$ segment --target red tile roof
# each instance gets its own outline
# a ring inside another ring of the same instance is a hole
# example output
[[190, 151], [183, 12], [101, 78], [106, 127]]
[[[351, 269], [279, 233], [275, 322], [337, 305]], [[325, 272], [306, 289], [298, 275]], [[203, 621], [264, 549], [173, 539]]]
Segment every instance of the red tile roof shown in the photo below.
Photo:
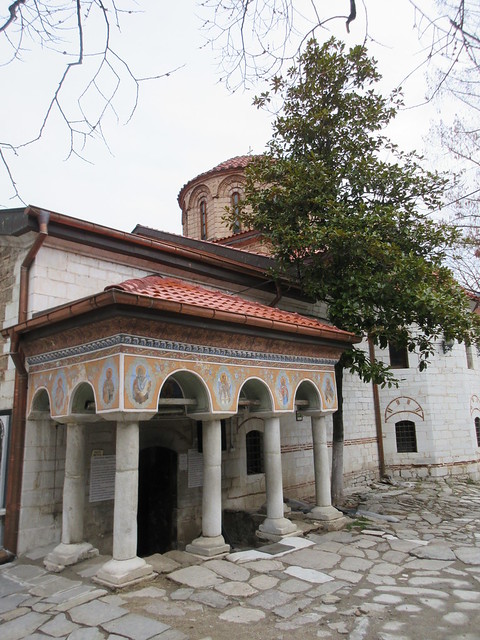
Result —
[[303, 316], [297, 313], [289, 312], [255, 302], [246, 300], [236, 295], [227, 294], [217, 290], [213, 290], [172, 278], [165, 278], [161, 276], [147, 276], [147, 277], [127, 280], [122, 283], [106, 287], [105, 291], [116, 289], [146, 297], [198, 308], [198, 315], [203, 315], [200, 310], [209, 310], [209, 317], [219, 317], [218, 313], [213, 316], [211, 312], [219, 312], [224, 321], [230, 315], [233, 322], [239, 322], [239, 318], [235, 319], [236, 315], [248, 323], [248, 318], [267, 322], [264, 326], [268, 325], [278, 329], [283, 328], [288, 331], [296, 331], [302, 333], [309, 329], [314, 331], [327, 332], [332, 338], [343, 339], [353, 335], [321, 322], [316, 319]]

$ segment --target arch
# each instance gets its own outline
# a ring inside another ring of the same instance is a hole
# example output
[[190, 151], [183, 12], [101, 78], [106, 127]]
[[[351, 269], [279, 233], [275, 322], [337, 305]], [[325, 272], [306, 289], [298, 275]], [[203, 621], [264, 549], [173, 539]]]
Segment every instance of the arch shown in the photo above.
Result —
[[188, 201], [186, 207], [186, 211], [189, 211], [193, 209], [197, 209], [200, 202], [202, 198], [206, 199], [207, 205], [212, 202], [213, 198], [211, 191], [208, 186], [202, 183], [194, 188], [189, 196]]
[[480, 398], [475, 394], [471, 396], [470, 401], [470, 414], [473, 416], [475, 412], [476, 413], [480, 415]]
[[70, 407], [69, 414], [96, 414], [96, 404], [95, 391], [92, 385], [88, 382], [85, 381], [78, 384], [72, 392], [70, 402]]
[[[303, 379], [298, 385], [295, 391], [294, 398], [294, 405], [297, 405], [298, 400], [298, 411], [307, 410], [322, 410], [322, 400], [320, 392], [315, 383], [308, 379]], [[308, 404], [304, 405], [306, 401]]]
[[270, 389], [266, 383], [261, 379], [252, 377], [247, 379], [243, 384], [239, 391], [237, 399], [237, 410], [240, 410], [242, 405], [242, 399], [245, 403], [245, 406], [249, 408], [251, 412], [264, 411], [272, 411], [274, 407], [274, 400]]
[[31, 404], [31, 411], [50, 412], [51, 402], [49, 393], [47, 387], [39, 387], [36, 391]]
[[245, 187], [246, 181], [244, 177], [240, 174], [236, 174], [234, 175], [228, 176], [221, 181], [218, 185], [216, 195], [219, 197], [230, 197], [234, 191], [239, 191], [243, 198]]
[[391, 401], [385, 409], [385, 422], [387, 422], [391, 417], [400, 413], [405, 413], [414, 414], [422, 420], [424, 420], [424, 411], [420, 404], [413, 398], [405, 396], [399, 396]]
[[[179, 369], [169, 374], [160, 387], [157, 404], [162, 400], [180, 400], [178, 404], [182, 405], [181, 400], [193, 400], [197, 402], [193, 405], [184, 404], [187, 413], [208, 412], [212, 412], [212, 399], [207, 385], [201, 376], [195, 372], [184, 369]], [[169, 381], [174, 384], [172, 386], [174, 390], [173, 397], [169, 397], [168, 387]]]

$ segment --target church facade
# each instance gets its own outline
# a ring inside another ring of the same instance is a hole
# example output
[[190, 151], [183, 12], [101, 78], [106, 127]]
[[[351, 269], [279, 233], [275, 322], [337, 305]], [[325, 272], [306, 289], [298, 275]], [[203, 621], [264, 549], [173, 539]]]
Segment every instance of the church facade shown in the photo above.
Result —
[[[46, 563], [54, 571], [99, 551], [113, 556], [97, 577], [102, 583], [117, 587], [151, 574], [145, 556], [177, 547], [212, 557], [229, 549], [222, 523], [229, 513], [266, 507], [257, 534], [273, 540], [297, 531], [284, 512], [285, 498], [312, 498], [312, 518], [335, 521], [341, 515], [330, 505], [329, 452], [332, 413], [337, 409], [334, 366], [342, 351], [360, 339], [328, 325], [322, 318], [322, 308], [268, 276], [272, 261], [257, 234], [224, 223], [225, 207], [234, 208], [242, 194], [247, 157], [230, 160], [186, 183], [179, 194], [184, 236], [138, 226], [130, 234], [34, 207], [0, 212], [0, 252], [3, 273], [0, 303], [3, 348], [0, 363], [0, 531], [4, 548], [14, 553], [58, 543]], [[413, 355], [377, 352], [398, 369], [401, 385], [398, 389], [376, 390], [349, 376], [344, 380], [345, 474], [347, 487], [378, 478], [380, 471], [405, 477], [459, 474], [478, 479], [480, 464], [480, 393], [476, 351], [442, 343], [428, 372], [418, 373]]]

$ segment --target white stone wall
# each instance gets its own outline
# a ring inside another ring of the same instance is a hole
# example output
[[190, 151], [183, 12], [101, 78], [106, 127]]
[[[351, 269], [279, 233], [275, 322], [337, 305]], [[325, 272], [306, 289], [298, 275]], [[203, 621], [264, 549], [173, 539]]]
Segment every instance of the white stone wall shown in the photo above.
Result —
[[[387, 472], [405, 477], [439, 477], [449, 475], [468, 475], [479, 478], [480, 450], [477, 446], [474, 424], [475, 415], [480, 415], [480, 400], [478, 404], [478, 413], [472, 406], [472, 398], [480, 395], [479, 357], [472, 349], [472, 369], [467, 368], [466, 348], [464, 344], [455, 343], [451, 351], [444, 353], [442, 342], [437, 342], [435, 355], [424, 372], [418, 371], [418, 355], [409, 352], [409, 368], [393, 370], [400, 382], [398, 387], [379, 389], [384, 449]], [[397, 453], [395, 422], [409, 420], [415, 423], [417, 443], [417, 452]], [[353, 388], [347, 393], [349, 399], [356, 394], [362, 396], [361, 381], [353, 380]], [[377, 349], [377, 359], [389, 362], [388, 350]], [[361, 419], [363, 423], [369, 411], [368, 406], [362, 406]], [[371, 405], [370, 410], [372, 427], [374, 423]]]
[[137, 269], [129, 265], [97, 258], [77, 252], [69, 252], [48, 246], [44, 246], [39, 253], [30, 271], [29, 299], [28, 303], [30, 316], [34, 313], [91, 295], [101, 292], [108, 285], [119, 283], [130, 278], [143, 277], [149, 273], [142, 269]]
[[63, 483], [65, 467], [65, 428], [51, 421], [49, 415], [46, 411], [44, 416], [33, 420], [27, 420], [26, 429], [25, 448], [18, 544], [17, 553], [20, 555], [31, 549], [48, 545], [54, 542], [59, 542], [61, 533]]

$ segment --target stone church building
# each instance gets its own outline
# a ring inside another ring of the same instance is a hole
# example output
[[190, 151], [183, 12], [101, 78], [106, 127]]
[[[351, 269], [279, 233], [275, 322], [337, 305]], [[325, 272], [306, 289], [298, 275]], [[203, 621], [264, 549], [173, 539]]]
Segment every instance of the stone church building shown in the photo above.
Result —
[[[32, 206], [0, 211], [0, 313], [3, 342], [0, 365], [0, 545], [19, 555], [35, 547], [57, 544], [45, 562], [54, 571], [99, 551], [113, 557], [96, 575], [99, 582], [118, 587], [150, 575], [151, 569], [143, 557], [177, 547], [207, 556], [222, 554], [231, 548], [223, 527], [227, 514], [266, 507], [257, 534], [273, 541], [297, 532], [295, 524], [285, 516], [284, 500], [311, 498], [313, 520], [334, 520], [341, 515], [330, 503], [329, 446], [331, 442], [331, 415], [337, 408], [334, 366], [341, 353], [360, 338], [327, 325], [321, 308], [285, 282], [274, 282], [269, 274], [272, 260], [257, 233], [224, 223], [225, 206], [234, 210], [243, 193], [246, 156], [224, 162], [187, 183], [179, 193], [183, 232], [180, 236], [137, 225], [131, 234]], [[414, 355], [379, 349], [375, 357], [391, 362], [402, 382], [399, 388], [379, 391], [348, 375], [344, 381], [345, 479], [347, 486], [366, 483], [384, 473], [406, 477], [458, 475], [480, 478], [480, 386], [478, 353], [468, 346], [441, 342], [430, 369], [419, 374]]]

